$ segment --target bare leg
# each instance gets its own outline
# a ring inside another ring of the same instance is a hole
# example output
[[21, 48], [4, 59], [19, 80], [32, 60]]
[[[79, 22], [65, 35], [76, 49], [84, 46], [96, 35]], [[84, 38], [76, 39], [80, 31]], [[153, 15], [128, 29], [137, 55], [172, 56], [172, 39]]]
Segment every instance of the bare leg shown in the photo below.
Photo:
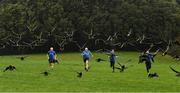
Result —
[[86, 64], [85, 68], [87, 69], [87, 72], [89, 68], [88, 61], [87, 59], [85, 63]]
[[84, 68], [86, 71], [86, 62], [84, 62]]
[[50, 63], [49, 66], [52, 68], [54, 68], [54, 63]]

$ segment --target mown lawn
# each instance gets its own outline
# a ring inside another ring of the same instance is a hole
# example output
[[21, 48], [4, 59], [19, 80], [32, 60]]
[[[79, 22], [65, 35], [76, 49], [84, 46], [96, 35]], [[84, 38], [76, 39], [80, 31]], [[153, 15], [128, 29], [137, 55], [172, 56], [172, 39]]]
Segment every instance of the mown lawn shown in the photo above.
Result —
[[[147, 76], [145, 68], [145, 64], [138, 64], [138, 57], [139, 53], [135, 52], [122, 52], [118, 53], [119, 56], [117, 60], [122, 63], [130, 59], [133, 61], [126, 65], [134, 65], [125, 71], [121, 73], [117, 70], [114, 74], [109, 66], [109, 62], [105, 62], [99, 63], [94, 60], [99, 57], [107, 60], [107, 55], [100, 53], [94, 53], [94, 57], [90, 59], [90, 64], [91, 68], [89, 72], [85, 72], [83, 66], [82, 58], [80, 53], [65, 53], [57, 56], [61, 63], [56, 65], [54, 69], [49, 71], [51, 75], [45, 76], [40, 73], [46, 70], [49, 70], [48, 65], [47, 58], [46, 54], [36, 54], [28, 55], [27, 59], [22, 61], [14, 56], [0, 56], [0, 70], [1, 68], [0, 77], [0, 91], [7, 91], [7, 92], [11, 91], [24, 92], [22, 91], [31, 92], [40, 92], [38, 91], [45, 92], [75, 92], [73, 91], [82, 92], [139, 92], [180, 92], [180, 77], [176, 77], [174, 72], [172, 72], [169, 68], [170, 65], [180, 71], [180, 61], [174, 61], [171, 57], [167, 56], [163, 57], [159, 55], [155, 58], [155, 62], [152, 66], [151, 72], [157, 72], [160, 77], [158, 78], [147, 78]], [[17, 67], [17, 71], [11, 71], [3, 72], [4, 68], [11, 64]], [[77, 78], [76, 71], [83, 71], [83, 78]]]

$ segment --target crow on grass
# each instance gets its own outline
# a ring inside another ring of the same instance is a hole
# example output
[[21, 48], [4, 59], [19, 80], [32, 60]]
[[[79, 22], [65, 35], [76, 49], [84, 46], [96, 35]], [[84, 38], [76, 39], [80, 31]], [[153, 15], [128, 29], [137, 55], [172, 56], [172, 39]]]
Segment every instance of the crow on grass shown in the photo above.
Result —
[[77, 72], [77, 76], [78, 78], [82, 78], [83, 73], [81, 72]]
[[[119, 66], [120, 67], [115, 67], [115, 68], [120, 70], [120, 72], [124, 72], [124, 70], [128, 68], [126, 64], [129, 62], [131, 62], [131, 59], [130, 59], [127, 61], [125, 62], [127, 63], [121, 64], [118, 62], [117, 62]], [[132, 65], [131, 64], [131, 66], [132, 66]], [[129, 67], [130, 67], [130, 66], [129, 65]]]
[[43, 74], [44, 76], [48, 76], [49, 74], [49, 72], [47, 71], [45, 71], [39, 74]]
[[15, 57], [17, 58], [21, 60], [21, 61], [25, 60], [25, 58], [29, 57], [27, 56], [18, 56], [20, 57]]
[[17, 69], [16, 68], [16, 67], [12, 65], [10, 65], [6, 67], [3, 72], [7, 71], [8, 70], [12, 71]]
[[159, 77], [160, 76], [156, 73], [149, 73], [148, 75], [148, 79], [149, 78]]

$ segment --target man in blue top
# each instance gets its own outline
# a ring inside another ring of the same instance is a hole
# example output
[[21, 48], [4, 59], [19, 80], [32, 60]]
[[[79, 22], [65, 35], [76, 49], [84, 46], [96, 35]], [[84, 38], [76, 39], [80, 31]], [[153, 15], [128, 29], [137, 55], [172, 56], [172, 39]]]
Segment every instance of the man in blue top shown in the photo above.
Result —
[[113, 73], [115, 69], [115, 63], [116, 57], [114, 49], [112, 49], [110, 53], [109, 59], [110, 63], [110, 67], [113, 69]]
[[56, 54], [54, 50], [53, 51], [53, 47], [52, 46], [48, 52], [48, 57], [49, 65], [52, 69], [54, 66], [54, 65], [56, 58]]
[[85, 49], [82, 53], [82, 55], [84, 63], [85, 70], [88, 71], [89, 69], [88, 62], [90, 57], [90, 53], [92, 57], [93, 57], [92, 53], [87, 49], [89, 48], [85, 48]]

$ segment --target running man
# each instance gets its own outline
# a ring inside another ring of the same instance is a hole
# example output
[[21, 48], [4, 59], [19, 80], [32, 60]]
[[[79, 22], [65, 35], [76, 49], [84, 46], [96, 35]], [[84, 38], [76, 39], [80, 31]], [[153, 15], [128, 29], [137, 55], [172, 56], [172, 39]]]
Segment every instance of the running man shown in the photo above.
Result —
[[83, 50], [82, 55], [84, 63], [85, 70], [88, 71], [89, 69], [89, 65], [88, 64], [90, 56], [91, 55], [93, 57], [92, 53], [89, 51], [87, 47], [86, 47], [84, 51]]
[[110, 65], [110, 66], [113, 70], [114, 73], [115, 69], [115, 65], [116, 57], [114, 49], [112, 49], [110, 53], [109, 59]]
[[56, 58], [56, 54], [52, 46], [48, 52], [48, 57], [49, 65], [52, 69], [54, 66], [54, 65]]
[[151, 68], [151, 63], [154, 62], [154, 58], [153, 60], [154, 56], [154, 55], [150, 53], [148, 52], [150, 51], [146, 51], [143, 55], [145, 58], [145, 62], [147, 73], [149, 73], [149, 71]]

